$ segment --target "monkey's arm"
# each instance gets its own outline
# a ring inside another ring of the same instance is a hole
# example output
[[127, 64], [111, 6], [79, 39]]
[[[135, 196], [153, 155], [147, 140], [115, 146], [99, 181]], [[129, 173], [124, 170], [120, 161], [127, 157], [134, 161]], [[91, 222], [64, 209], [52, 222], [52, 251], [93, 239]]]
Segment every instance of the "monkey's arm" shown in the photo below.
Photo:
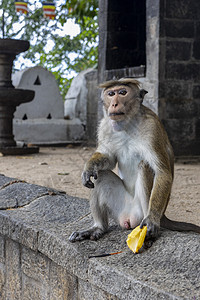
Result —
[[159, 151], [155, 151], [156, 147], [152, 147], [151, 151], [152, 155], [152, 159], [149, 163], [154, 171], [154, 178], [152, 190], [150, 196], [148, 209], [147, 216], [142, 220], [141, 227], [147, 224], [148, 230], [147, 236], [152, 237], [157, 237], [160, 226], [160, 221], [166, 209], [169, 199], [171, 191], [173, 180], [173, 152], [170, 150], [169, 152], [168, 144], [162, 143], [157, 139], [156, 143], [153, 145], [157, 145]]
[[98, 171], [101, 170], [110, 170], [114, 168], [116, 164], [116, 160], [113, 156], [106, 154], [101, 153], [99, 152], [95, 152], [85, 165], [84, 170], [82, 174], [82, 181], [83, 185], [89, 188], [94, 188], [94, 184], [91, 180], [91, 176], [92, 177], [96, 180], [98, 176]]
[[168, 203], [169, 198], [173, 179], [171, 173], [167, 170], [161, 170], [163, 171], [158, 171], [155, 175], [153, 187], [150, 198], [149, 203], [149, 207], [147, 215], [143, 220], [141, 224], [141, 228], [142, 227], [147, 224], [148, 229], [148, 233], [149, 237], [156, 237], [158, 233], [158, 231], [160, 227], [160, 220], [163, 215], [165, 210]]

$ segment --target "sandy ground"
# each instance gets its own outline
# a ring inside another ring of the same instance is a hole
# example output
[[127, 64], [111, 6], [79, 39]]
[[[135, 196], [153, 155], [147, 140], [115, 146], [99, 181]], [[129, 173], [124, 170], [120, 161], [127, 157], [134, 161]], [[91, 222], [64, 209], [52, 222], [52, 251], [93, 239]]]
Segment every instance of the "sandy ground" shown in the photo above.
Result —
[[[81, 174], [84, 164], [93, 152], [96, 149], [87, 147], [75, 146], [77, 147], [69, 146], [65, 147], [41, 147], [39, 154], [35, 154], [23, 156], [4, 156], [0, 157], [0, 173], [10, 177], [18, 178], [27, 182], [53, 188], [64, 191], [70, 195], [89, 199], [90, 190], [81, 185]], [[170, 202], [166, 211], [167, 216], [173, 219], [191, 222], [200, 225], [200, 158], [191, 158], [189, 159], [178, 159], [175, 165], [175, 177]]]

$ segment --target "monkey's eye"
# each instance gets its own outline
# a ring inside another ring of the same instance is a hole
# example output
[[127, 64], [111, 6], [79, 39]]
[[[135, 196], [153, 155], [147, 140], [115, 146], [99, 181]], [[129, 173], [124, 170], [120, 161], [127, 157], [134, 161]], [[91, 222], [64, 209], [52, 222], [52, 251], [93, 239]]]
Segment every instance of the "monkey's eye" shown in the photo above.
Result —
[[122, 95], [126, 95], [127, 93], [126, 89], [123, 89], [119, 91], [118, 94]]
[[107, 95], [108, 93], [108, 97], [109, 95], [111, 97], [115, 95], [115, 92], [113, 91], [108, 91]]

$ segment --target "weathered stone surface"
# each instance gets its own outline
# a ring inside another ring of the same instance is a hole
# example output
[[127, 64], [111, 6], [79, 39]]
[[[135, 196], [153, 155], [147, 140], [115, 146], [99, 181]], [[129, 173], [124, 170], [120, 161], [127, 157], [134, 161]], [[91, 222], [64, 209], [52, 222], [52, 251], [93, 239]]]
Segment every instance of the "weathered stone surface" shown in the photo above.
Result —
[[48, 290], [47, 288], [40, 283], [38, 282], [36, 282], [31, 278], [23, 276], [23, 281], [22, 294], [23, 294], [22, 298], [18, 298], [18, 300], [31, 300], [35, 299], [40, 300], [45, 300], [49, 299]]
[[176, 0], [169, 0], [167, 1], [166, 10], [166, 17], [169, 18], [186, 19], [190, 19], [192, 20], [197, 19], [197, 20], [200, 18], [198, 18], [200, 11], [200, 9], [199, 2], [194, 0], [186, 0], [182, 1]]
[[49, 268], [49, 263], [47, 259], [44, 255], [35, 252], [26, 248], [23, 248], [22, 250], [21, 261], [21, 268], [23, 273], [27, 276], [35, 280], [43, 283], [44, 284], [48, 282]]
[[52, 262], [50, 268], [50, 300], [75, 299], [82, 299], [77, 297], [78, 283], [78, 281], [76, 277], [68, 273], [67, 270], [59, 266]]
[[35, 199], [45, 194], [48, 194], [51, 190], [44, 187], [39, 187], [39, 186], [21, 182], [17, 182], [6, 186], [6, 187], [0, 190], [0, 207], [1, 209], [10, 208], [14, 208], [23, 206], [30, 203], [31, 202]]
[[179, 41], [167, 41], [166, 44], [166, 57], [167, 61], [186, 61], [190, 59], [191, 57], [191, 52], [192, 44], [191, 42]]
[[[68, 235], [66, 233], [66, 227], [70, 222], [74, 223], [85, 214], [87, 214], [89, 209], [89, 204], [87, 200], [82, 200], [68, 196], [67, 198], [63, 195], [55, 195], [53, 196], [48, 196], [38, 197], [38, 199], [18, 210], [12, 210], [2, 211], [0, 215], [0, 223], [4, 225], [0, 229], [0, 233], [4, 234], [30, 248], [35, 250], [38, 246], [38, 233], [40, 230], [39, 241], [44, 238], [44, 242], [47, 247], [46, 251], [50, 254], [54, 243], [49, 246], [47, 237], [49, 233], [54, 233], [56, 237], [58, 229], [62, 235], [61, 239], [68, 240]], [[56, 259], [60, 259], [60, 255], [54, 251], [52, 252]], [[60, 249], [56, 241], [55, 247]], [[35, 215], [35, 210], [39, 212]], [[43, 232], [44, 228], [48, 231]], [[79, 207], [79, 211], [77, 211], [77, 207]]]
[[[172, 145], [172, 147], [176, 149], [176, 154], [180, 156], [183, 155], [198, 155], [199, 153], [200, 146], [200, 142], [199, 138], [194, 140], [195, 134], [197, 138], [199, 134], [200, 133], [196, 133], [197, 129], [199, 130], [198, 123], [194, 121], [196, 120], [193, 118], [191, 119], [170, 119], [162, 120], [162, 122], [164, 126], [169, 133], [169, 137]], [[181, 141], [184, 140], [184, 148]], [[177, 138], [178, 133], [179, 134], [179, 138]]]
[[98, 288], [98, 286], [91, 285], [91, 284], [85, 281], [81, 280], [79, 280], [78, 291], [78, 299], [83, 300], [87, 299], [88, 300], [97, 300], [95, 299], [102, 300], [117, 300], [120, 299], [113, 295], [111, 295], [105, 292]]
[[186, 64], [182, 63], [168, 63], [166, 67], [166, 77], [167, 79], [182, 80], [194, 80], [194, 82], [198, 82], [200, 77], [200, 63], [190, 63]]
[[5, 240], [1, 235], [0, 237], [0, 262], [3, 263], [4, 263], [4, 262], [5, 256], [4, 258], [5, 250]]
[[25, 224], [21, 223], [16, 219], [12, 219], [8, 216], [2, 212], [0, 216], [0, 225], [1, 223], [0, 229], [0, 233], [12, 239], [12, 240], [17, 241], [22, 244], [30, 248], [30, 249], [34, 249], [37, 250], [38, 244], [37, 245], [38, 237], [38, 233], [36, 229], [32, 227]]
[[195, 38], [197, 38], [197, 41], [199, 39], [200, 35], [200, 21], [198, 21], [197, 20], [196, 25]]
[[0, 264], [0, 299], [4, 299], [5, 297], [5, 292], [4, 288], [5, 280], [5, 273], [4, 266]]
[[[182, 140], [186, 141], [190, 141], [193, 140], [195, 133], [194, 129], [194, 125], [191, 121], [190, 119], [183, 120], [171, 119], [166, 119], [168, 120], [163, 120], [163, 123], [166, 129], [166, 130], [170, 132], [169, 136], [171, 141], [179, 141], [179, 139], [177, 139], [177, 136], [178, 132]], [[180, 129], [184, 128], [184, 131]], [[172, 129], [174, 133], [174, 135], [173, 136]]]
[[[190, 92], [188, 83], [184, 81], [185, 82], [167, 81], [166, 79], [166, 81], [160, 84], [159, 91], [161, 99], [162, 102], [162, 98], [166, 98], [165, 102], [170, 101], [173, 99], [181, 99], [179, 100], [189, 99], [190, 97], [189, 91]], [[159, 104], [160, 106], [160, 103]]]
[[[189, 236], [185, 234], [166, 232], [166, 231], [162, 233], [158, 242], [154, 244], [152, 248], [140, 255], [133, 255], [130, 253], [122, 254], [116, 266], [116, 257], [104, 260], [103, 266], [99, 264], [99, 261], [95, 261], [95, 270], [91, 269], [91, 276], [94, 276], [93, 283], [100, 278], [107, 278], [108, 274], [105, 273], [108, 271], [106, 264], [108, 263], [113, 272], [111, 272], [109, 283], [107, 283], [105, 279], [100, 285], [109, 285], [111, 291], [116, 295], [124, 293], [132, 299], [138, 299], [142, 298], [141, 295], [148, 295], [148, 299], [173, 299], [172, 295], [178, 298], [178, 297], [189, 298], [191, 294], [195, 296], [195, 292], [194, 285], [198, 286], [196, 293], [198, 292], [199, 286], [198, 279], [193, 275], [191, 279], [191, 271], [193, 271], [193, 274], [197, 274], [199, 266], [199, 257], [195, 257], [196, 251], [199, 251], [199, 237], [196, 235]], [[123, 282], [123, 286], [116, 285], [116, 278], [119, 279], [123, 272], [124, 280], [123, 277], [118, 282]], [[187, 246], [183, 248], [182, 241]], [[144, 286], [139, 285], [143, 282], [145, 282]], [[197, 259], [197, 264], [192, 263]], [[190, 249], [194, 245], [192, 252]], [[188, 288], [190, 292], [185, 292]], [[175, 239], [177, 243], [173, 243]], [[193, 265], [191, 270], [190, 265]]]
[[195, 41], [193, 45], [193, 57], [198, 60], [200, 60], [200, 55], [199, 51], [200, 45], [200, 41]]
[[6, 299], [13, 300], [17, 300], [21, 299], [21, 293], [22, 285], [20, 273], [20, 246], [19, 244], [8, 239], [6, 242], [6, 278], [7, 278], [5, 287], [6, 295]]
[[[2, 215], [9, 217], [13, 220], [20, 220], [28, 226], [34, 226], [33, 228], [41, 229], [45, 229], [49, 232], [55, 233], [59, 230], [60, 232], [64, 233], [66, 229], [65, 227], [71, 223], [73, 224], [77, 222], [79, 218], [82, 218], [84, 214], [87, 214], [89, 210], [89, 202], [86, 200], [64, 195], [58, 195], [51, 195], [39, 197], [32, 202], [30, 204], [18, 209], [3, 211]], [[77, 207], [79, 208], [77, 211]]]
[[194, 36], [194, 22], [191, 20], [181, 20], [167, 19], [165, 23], [165, 32], [167, 37], [184, 38], [193, 38]]
[[193, 86], [193, 98], [196, 99], [200, 99], [200, 85], [197, 85]]
[[[4, 236], [1, 240], [3, 253], [4, 239], [6, 239], [6, 258], [5, 266], [6, 278], [10, 278], [6, 283], [7, 299], [32, 299], [49, 299], [116, 299], [191, 299], [198, 298], [200, 287], [200, 275], [199, 271], [200, 261], [200, 240], [198, 234], [173, 232], [162, 230], [159, 238], [150, 249], [144, 251], [140, 254], [134, 255], [126, 245], [127, 236], [130, 231], [123, 231], [117, 226], [113, 224], [107, 234], [100, 241], [84, 241], [76, 243], [70, 243], [67, 238], [74, 230], [81, 230], [91, 225], [92, 221], [89, 211], [89, 204], [87, 200], [61, 195], [50, 195], [40, 197], [24, 207], [0, 212], [0, 223], [4, 225], [1, 231]], [[89, 258], [90, 255], [113, 252], [123, 250], [122, 254], [100, 258]], [[30, 242], [30, 247], [28, 241], [30, 233], [27, 228], [35, 232], [35, 249]], [[0, 266], [0, 275], [4, 273], [4, 261], [2, 252]], [[1, 275], [2, 282], [6, 279]], [[9, 240], [10, 236], [16, 242]]]
[[5, 238], [1, 236], [0, 237], [0, 299], [3, 299], [4, 295], [5, 276]]
[[166, 113], [166, 119], [178, 119], [180, 123], [181, 121], [182, 120], [187, 121], [187, 119], [189, 119], [191, 124], [191, 119], [197, 117], [199, 113], [197, 104], [194, 100], [190, 99], [185, 100], [181, 99], [176, 99], [178, 100], [172, 99], [174, 100], [168, 99], [168, 101], [166, 101], [166, 107], [165, 105]]
[[14, 178], [7, 177], [2, 174], [0, 174], [0, 189], [1, 189], [6, 186], [13, 183], [13, 182], [18, 181], [19, 181], [18, 179]]

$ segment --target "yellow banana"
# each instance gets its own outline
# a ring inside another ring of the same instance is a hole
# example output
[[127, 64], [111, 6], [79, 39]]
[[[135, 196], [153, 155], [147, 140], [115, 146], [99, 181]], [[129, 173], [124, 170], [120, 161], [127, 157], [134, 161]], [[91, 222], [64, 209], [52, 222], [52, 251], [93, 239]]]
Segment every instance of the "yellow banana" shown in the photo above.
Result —
[[142, 246], [145, 239], [145, 238], [147, 231], [147, 226], [143, 226], [142, 230], [138, 225], [128, 236], [127, 241], [126, 241], [128, 246], [134, 253], [138, 253], [139, 250]]

